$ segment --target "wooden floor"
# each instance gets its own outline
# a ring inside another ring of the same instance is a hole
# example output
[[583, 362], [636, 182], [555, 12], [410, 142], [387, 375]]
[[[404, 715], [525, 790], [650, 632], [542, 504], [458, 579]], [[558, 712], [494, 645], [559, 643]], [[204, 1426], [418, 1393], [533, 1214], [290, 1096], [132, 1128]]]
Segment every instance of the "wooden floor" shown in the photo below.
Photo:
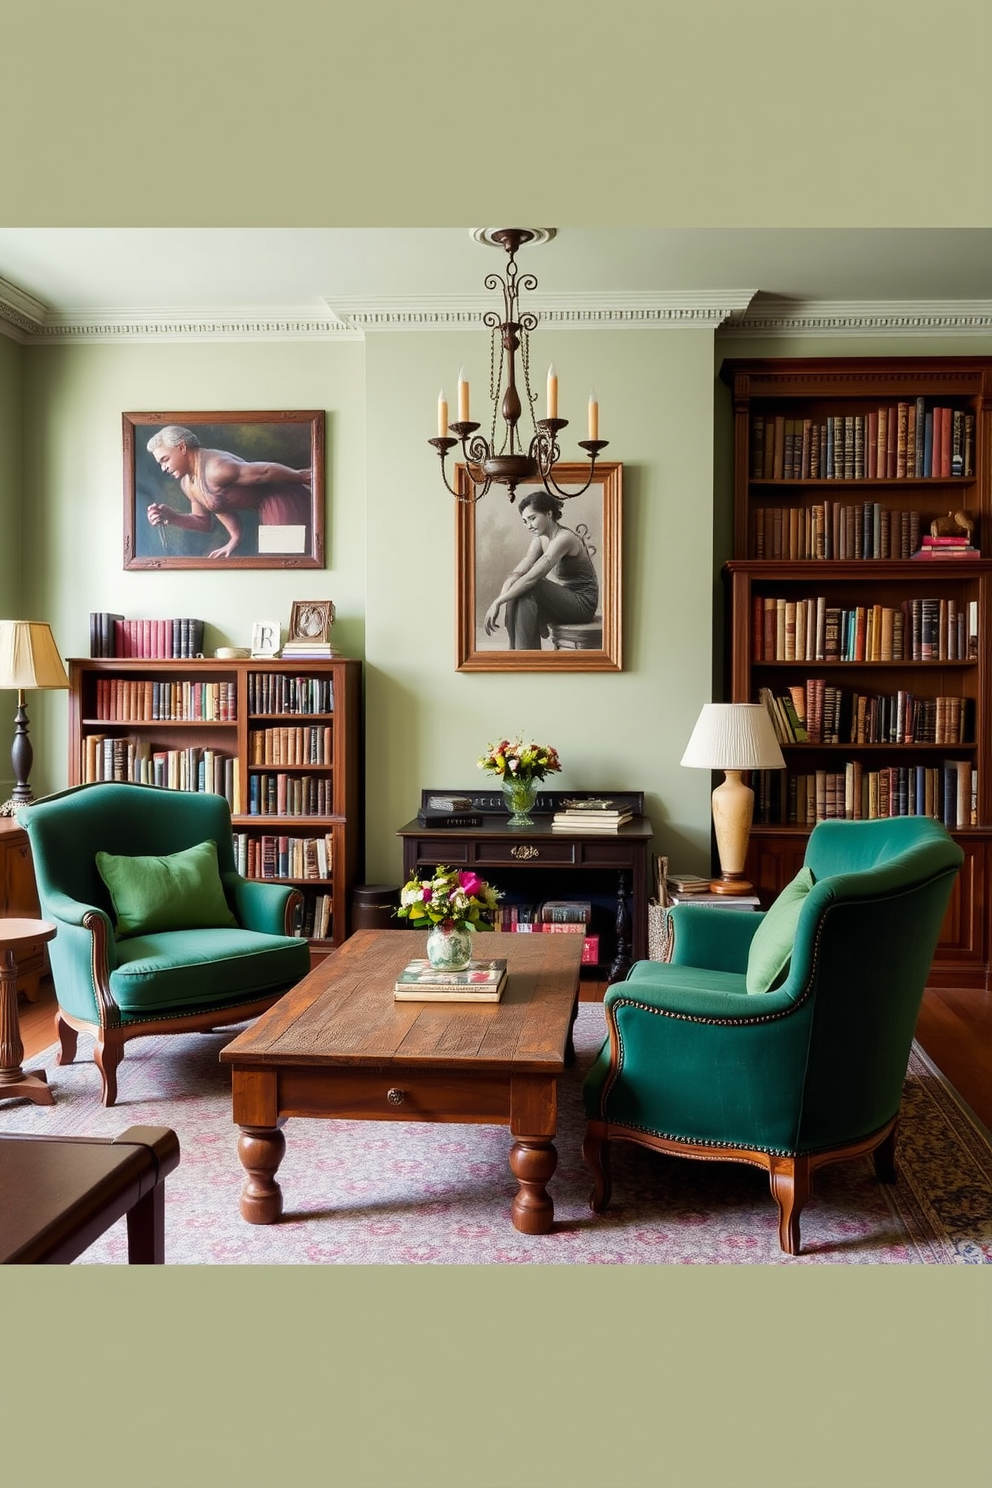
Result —
[[[925, 995], [917, 1027], [917, 1039], [930, 1057], [986, 1127], [992, 1128], [992, 993], [968, 990], [929, 989]], [[21, 998], [19, 1003], [21, 1035], [25, 1050], [24, 1064], [54, 1042], [53, 1018], [55, 1009], [54, 995], [49, 986], [34, 1005]], [[584, 981], [580, 997], [585, 1001], [600, 1000], [605, 983]]]

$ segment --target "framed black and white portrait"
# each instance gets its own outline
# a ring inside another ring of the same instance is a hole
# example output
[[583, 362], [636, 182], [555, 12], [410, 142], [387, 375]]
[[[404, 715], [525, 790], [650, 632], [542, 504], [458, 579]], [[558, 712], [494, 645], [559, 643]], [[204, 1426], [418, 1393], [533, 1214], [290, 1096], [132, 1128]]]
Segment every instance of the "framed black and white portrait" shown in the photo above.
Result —
[[504, 487], [494, 483], [484, 498], [472, 501], [472, 485], [464, 465], [456, 465], [457, 513], [457, 669], [464, 671], [621, 671], [621, 555], [622, 465], [611, 461], [597, 466], [589, 487], [587, 464], [558, 464], [554, 482], [565, 494], [564, 498], [548, 492], [541, 480], [520, 484], [511, 503]]

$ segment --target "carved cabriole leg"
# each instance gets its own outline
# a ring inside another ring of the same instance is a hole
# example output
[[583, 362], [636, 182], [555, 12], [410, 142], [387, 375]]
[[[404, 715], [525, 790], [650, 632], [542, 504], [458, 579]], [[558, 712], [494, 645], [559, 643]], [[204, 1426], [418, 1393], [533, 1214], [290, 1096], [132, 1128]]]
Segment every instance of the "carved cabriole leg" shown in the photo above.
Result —
[[897, 1180], [895, 1157], [898, 1123], [895, 1123], [888, 1134], [872, 1153], [872, 1158], [877, 1181], [894, 1184]]
[[238, 1156], [247, 1174], [240, 1198], [240, 1212], [243, 1219], [252, 1224], [269, 1224], [279, 1219], [283, 1211], [283, 1194], [275, 1176], [285, 1152], [285, 1138], [280, 1123], [276, 1128], [265, 1128], [242, 1126], [238, 1144]]
[[519, 1187], [511, 1207], [511, 1217], [516, 1230], [526, 1234], [544, 1234], [550, 1231], [553, 1223], [554, 1205], [546, 1187], [557, 1167], [558, 1155], [551, 1139], [518, 1137], [510, 1150], [509, 1165]]
[[116, 1072], [124, 1054], [124, 1041], [108, 1035], [104, 1029], [94, 1045], [94, 1061], [100, 1073], [102, 1082], [102, 1103], [107, 1108], [115, 1106], [118, 1092]]
[[69, 1065], [73, 1063], [77, 1051], [78, 1031], [63, 1019], [60, 1011], [57, 1011], [54, 1020], [56, 1037], [60, 1046], [55, 1062], [60, 1066]]
[[784, 1157], [772, 1155], [769, 1160], [769, 1175], [771, 1191], [779, 1208], [779, 1238], [781, 1249], [788, 1255], [798, 1255], [800, 1250], [800, 1216], [811, 1193], [811, 1175], [810, 1160], [806, 1157]]
[[597, 1125], [590, 1123], [587, 1127], [582, 1149], [583, 1157], [593, 1176], [594, 1184], [589, 1201], [590, 1208], [597, 1213], [602, 1212], [609, 1205], [612, 1189], [610, 1166], [610, 1145], [603, 1132]]

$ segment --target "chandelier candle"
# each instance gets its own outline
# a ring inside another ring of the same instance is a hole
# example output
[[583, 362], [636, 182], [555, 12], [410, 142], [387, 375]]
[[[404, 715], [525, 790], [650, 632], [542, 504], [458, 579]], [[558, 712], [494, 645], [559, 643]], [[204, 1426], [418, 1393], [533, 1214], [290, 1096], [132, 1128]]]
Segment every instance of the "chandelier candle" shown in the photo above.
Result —
[[469, 407], [469, 384], [465, 376], [464, 368], [460, 368], [457, 387], [458, 397], [458, 417], [460, 422], [468, 422], [470, 418]]
[[448, 407], [443, 388], [439, 393], [437, 409], [438, 437], [442, 438], [446, 437], [448, 425]]
[[556, 419], [558, 415], [558, 379], [553, 362], [549, 367], [547, 378], [547, 419]]

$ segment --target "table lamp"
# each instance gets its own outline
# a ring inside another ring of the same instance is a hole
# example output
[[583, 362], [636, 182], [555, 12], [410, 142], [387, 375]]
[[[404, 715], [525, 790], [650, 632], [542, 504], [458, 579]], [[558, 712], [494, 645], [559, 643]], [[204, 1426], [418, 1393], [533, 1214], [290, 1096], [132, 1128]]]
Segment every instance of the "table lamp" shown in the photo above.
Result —
[[68, 689], [69, 681], [49, 626], [42, 622], [0, 621], [0, 689], [18, 689], [18, 700], [11, 756], [15, 785], [11, 798], [0, 807], [0, 815], [12, 816], [18, 806], [29, 803], [33, 797], [28, 781], [33, 758], [24, 694], [27, 689]]
[[710, 884], [711, 892], [722, 894], [750, 894], [754, 886], [744, 878], [744, 868], [753, 813], [754, 792], [741, 778], [743, 770], [784, 769], [785, 763], [770, 716], [763, 704], [709, 704], [703, 706], [681, 761], [682, 766], [723, 770], [726, 778], [712, 793], [712, 812], [721, 876]]

